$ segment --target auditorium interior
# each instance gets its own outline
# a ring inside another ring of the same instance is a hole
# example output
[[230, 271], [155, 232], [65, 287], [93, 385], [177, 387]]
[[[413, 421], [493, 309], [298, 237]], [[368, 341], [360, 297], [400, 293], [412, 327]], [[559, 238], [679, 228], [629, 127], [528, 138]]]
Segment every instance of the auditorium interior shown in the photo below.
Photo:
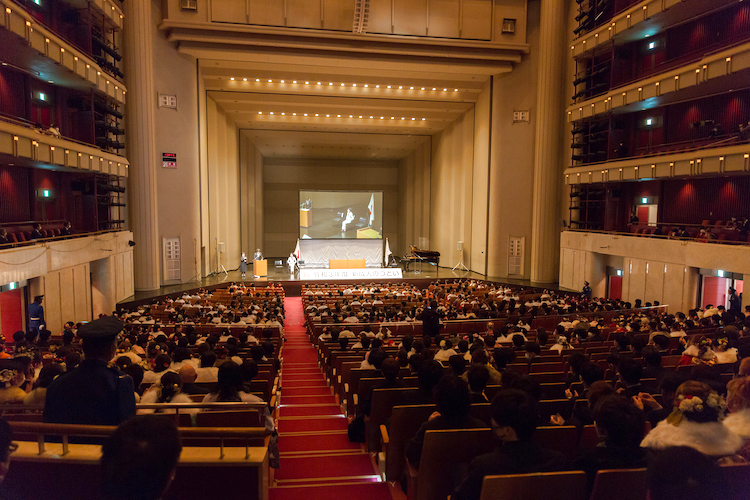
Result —
[[[297, 269], [287, 269], [287, 258], [300, 248], [301, 191], [382, 192], [377, 218], [355, 217], [351, 241], [342, 229], [337, 248], [360, 243], [359, 233], [373, 235], [383, 266], [403, 267], [402, 282], [425, 286], [438, 280], [473, 279], [562, 292], [579, 292], [587, 282], [594, 297], [659, 303], [673, 313], [713, 305], [729, 305], [730, 287], [742, 298], [744, 279], [750, 272], [750, 3], [738, 0], [74, 0], [0, 0], [4, 9], [0, 24], [0, 333], [10, 345], [13, 332], [27, 329], [29, 304], [42, 295], [47, 329], [57, 338], [67, 321], [86, 322], [120, 309], [203, 287], [221, 289], [241, 280], [240, 255], [262, 250], [269, 269], [261, 277], [248, 270], [247, 285], [283, 286], [288, 300], [311, 284], [303, 279], [305, 238]], [[439, 261], [406, 263], [417, 249], [439, 253]], [[268, 498], [270, 479], [260, 474], [258, 496]], [[345, 211], [322, 231], [338, 234]], [[302, 348], [289, 339], [289, 353]], [[301, 461], [302, 450], [286, 454]]]

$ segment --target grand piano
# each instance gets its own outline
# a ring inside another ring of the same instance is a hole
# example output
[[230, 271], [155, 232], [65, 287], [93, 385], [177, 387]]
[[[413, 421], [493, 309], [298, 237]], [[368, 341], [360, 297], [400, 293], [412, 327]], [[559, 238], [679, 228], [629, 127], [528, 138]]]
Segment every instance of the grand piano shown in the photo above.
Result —
[[420, 249], [412, 244], [410, 247], [410, 253], [403, 257], [402, 261], [404, 265], [404, 270], [407, 271], [409, 266], [413, 261], [415, 263], [424, 262], [430, 263], [437, 266], [439, 262], [440, 253], [436, 251]]

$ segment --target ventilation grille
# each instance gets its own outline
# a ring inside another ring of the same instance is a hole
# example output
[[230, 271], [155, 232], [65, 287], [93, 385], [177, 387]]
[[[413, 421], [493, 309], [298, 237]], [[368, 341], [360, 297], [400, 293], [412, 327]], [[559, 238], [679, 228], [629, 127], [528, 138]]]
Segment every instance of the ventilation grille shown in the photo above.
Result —
[[181, 280], [180, 255], [180, 242], [179, 238], [164, 238], [164, 267], [164, 280]]
[[508, 275], [523, 275], [524, 271], [523, 266], [524, 249], [525, 237], [513, 237], [509, 237], [508, 260]]

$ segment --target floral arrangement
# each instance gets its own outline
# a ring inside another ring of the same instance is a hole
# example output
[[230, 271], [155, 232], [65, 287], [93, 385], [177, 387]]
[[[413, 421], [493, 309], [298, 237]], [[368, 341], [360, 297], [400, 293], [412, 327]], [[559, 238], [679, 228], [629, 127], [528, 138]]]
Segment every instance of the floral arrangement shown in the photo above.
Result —
[[708, 395], [705, 399], [695, 395], [680, 395], [677, 399], [678, 403], [674, 411], [667, 419], [668, 422], [675, 426], [679, 425], [685, 413], [704, 413], [708, 408], [716, 412], [721, 418], [726, 408], [726, 403], [723, 397], [717, 393], [712, 391]]
[[4, 369], [0, 371], [0, 384], [3, 384], [4, 387], [7, 388], [11, 387], [14, 381], [18, 374], [17, 370]]

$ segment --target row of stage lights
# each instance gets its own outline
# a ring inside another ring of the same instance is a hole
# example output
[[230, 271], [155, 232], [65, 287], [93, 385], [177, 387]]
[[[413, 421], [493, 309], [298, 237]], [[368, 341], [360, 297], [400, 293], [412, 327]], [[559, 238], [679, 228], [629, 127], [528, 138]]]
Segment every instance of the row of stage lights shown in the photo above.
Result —
[[[346, 118], [347, 115], [336, 114], [338, 115], [325, 114], [324, 117], [329, 118], [333, 117], [338, 118]], [[311, 115], [315, 117], [324, 116], [318, 113], [311, 114], [307, 113], [300, 113], [299, 116], [307, 117]], [[351, 114], [347, 116], [350, 118], [366, 119], [368, 117], [364, 115], [351, 115]], [[369, 119], [377, 119], [384, 120], [389, 118], [385, 116], [379, 116], [379, 117], [370, 114]], [[279, 113], [269, 112], [268, 115], [278, 115], [285, 116], [288, 114], [284, 112]], [[390, 120], [397, 120], [398, 118], [394, 116], [390, 116]], [[292, 116], [298, 116], [298, 113], [294, 112], [289, 114]], [[411, 117], [410, 121], [417, 121], [417, 117]], [[258, 115], [264, 115], [264, 111], [258, 111]], [[400, 120], [409, 120], [407, 117], [401, 117]], [[421, 118], [421, 121], [426, 121], [426, 118]]]
[[[373, 87], [377, 89], [383, 88], [390, 89], [394, 89], [396, 88], [400, 90], [407, 88], [406, 86], [385, 85], [375, 84], [377, 85], [364, 84], [360, 85], [353, 83], [350, 87], [357, 88], [368, 88]], [[321, 87], [326, 85], [322, 82], [318, 81], [313, 84]], [[420, 91], [429, 91], [430, 87], [419, 87]], [[418, 87], [413, 86], [409, 86], [408, 90], [416, 90]], [[239, 81], [239, 79], [231, 76], [230, 81]], [[440, 91], [440, 89], [432, 86], [431, 91]], [[312, 85], [311, 81], [304, 81], [304, 85]], [[335, 86], [334, 82], [328, 82], [327, 86]], [[340, 83], [339, 87], [346, 87], [347, 83]], [[299, 84], [298, 80], [293, 80], [291, 84]], [[442, 88], [442, 92], [448, 92], [449, 88]], [[287, 80], [279, 80], [279, 83], [285, 84]], [[249, 78], [242, 78], [242, 82], [247, 82]], [[261, 82], [261, 78], [256, 78], [254, 82]], [[268, 79], [266, 83], [273, 83], [273, 79]], [[452, 92], [458, 92], [459, 88], [455, 88]]]

